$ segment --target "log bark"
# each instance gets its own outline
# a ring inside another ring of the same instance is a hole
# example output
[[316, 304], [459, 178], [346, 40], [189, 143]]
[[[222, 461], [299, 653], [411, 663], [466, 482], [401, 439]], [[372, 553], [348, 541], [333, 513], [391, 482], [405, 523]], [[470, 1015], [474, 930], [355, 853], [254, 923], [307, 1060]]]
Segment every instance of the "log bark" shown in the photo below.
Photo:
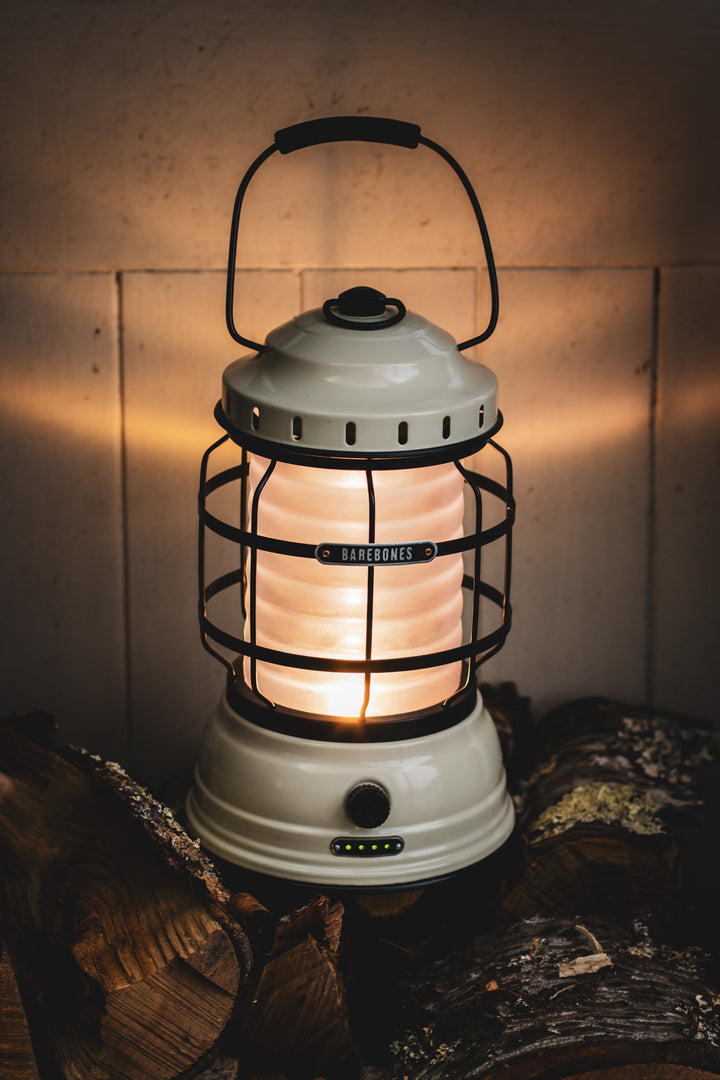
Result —
[[0, 851], [5, 868], [0, 887], [1, 924], [11, 957], [31, 992], [41, 1001], [58, 1064], [67, 1080], [169, 1080], [194, 1063], [214, 1044], [230, 1016], [240, 981], [246, 975], [250, 949], [239, 926], [227, 917], [224, 906], [229, 899], [212, 868], [169, 815], [119, 769], [79, 753], [72, 764], [3, 722], [0, 726]]
[[675, 948], [654, 942], [647, 926], [637, 919], [631, 929], [605, 917], [578, 920], [538, 918], [524, 921], [497, 934], [477, 938], [462, 949], [418, 970], [397, 992], [403, 996], [405, 1014], [413, 1018], [392, 1045], [398, 1078], [430, 1080], [494, 1080], [506, 1076], [518, 1080], [551, 1080], [561, 1076], [596, 1077], [598, 1071], [642, 1067], [642, 1080], [660, 1080], [672, 1065], [683, 1080], [697, 1080], [698, 1069], [713, 1077], [720, 1075], [720, 998], [706, 985], [700, 960], [706, 955], [696, 950], [679, 954]]
[[504, 916], [508, 922], [536, 914], [566, 914], [584, 910], [611, 910], [618, 904], [627, 910], [656, 902], [665, 903], [669, 894], [679, 895], [688, 873], [689, 840], [698, 834], [703, 822], [702, 795], [698, 777], [703, 768], [717, 768], [718, 737], [704, 726], [681, 717], [597, 699], [569, 703], [548, 715], [534, 731], [533, 771], [517, 784], [518, 832], [524, 843], [524, 856], [502, 904]]

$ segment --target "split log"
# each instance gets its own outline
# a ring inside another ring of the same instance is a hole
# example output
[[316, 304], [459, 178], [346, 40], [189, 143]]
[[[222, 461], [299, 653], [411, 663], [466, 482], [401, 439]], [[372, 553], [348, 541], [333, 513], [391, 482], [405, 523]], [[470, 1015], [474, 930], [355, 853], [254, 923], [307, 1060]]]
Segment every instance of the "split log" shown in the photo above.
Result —
[[15, 1080], [40, 1080], [26, 1016], [14, 972], [9, 957], [0, 942], [0, 1076]]
[[[343, 918], [343, 903], [319, 894], [302, 907], [277, 921], [275, 939], [266, 961], [239, 995], [232, 1026], [279, 1069], [289, 1068], [314, 1075], [320, 1070], [349, 1060], [356, 1053], [351, 1035], [343, 981], [339, 970], [338, 955]], [[250, 900], [254, 915], [259, 916], [252, 899], [242, 895], [235, 901], [241, 910], [247, 910]]]
[[657, 902], [666, 903], [668, 895], [679, 896], [688, 872], [687, 852], [703, 824], [701, 770], [713, 769], [717, 778], [718, 737], [698, 723], [671, 714], [630, 707], [600, 699], [568, 703], [547, 716], [534, 731], [534, 769], [527, 779], [520, 781], [518, 830], [525, 848], [521, 866], [503, 901], [503, 915], [509, 923], [530, 915], [612, 910], [618, 905], [629, 911]]
[[703, 978], [702, 961], [706, 957], [700, 950], [679, 951], [654, 942], [646, 925], [639, 920], [629, 929], [604, 917], [580, 920], [531, 918], [497, 934], [477, 938], [461, 950], [422, 968], [399, 989], [406, 1016], [412, 1018], [390, 1048], [396, 1060], [395, 1075], [406, 1080], [500, 1080], [555, 1080], [559, 1077], [600, 1077], [640, 1077], [644, 1080], [692, 1080], [720, 1076], [720, 995], [714, 995]]
[[246, 976], [250, 953], [243, 932], [226, 914], [228, 896], [209, 863], [168, 814], [119, 769], [79, 753], [71, 763], [3, 722], [0, 726], [0, 854], [5, 868], [0, 885], [0, 919], [12, 960], [24, 983], [43, 1005], [50, 1040], [61, 1072], [69, 1080], [168, 1080], [195, 1063], [214, 1044], [230, 1016], [240, 981]]

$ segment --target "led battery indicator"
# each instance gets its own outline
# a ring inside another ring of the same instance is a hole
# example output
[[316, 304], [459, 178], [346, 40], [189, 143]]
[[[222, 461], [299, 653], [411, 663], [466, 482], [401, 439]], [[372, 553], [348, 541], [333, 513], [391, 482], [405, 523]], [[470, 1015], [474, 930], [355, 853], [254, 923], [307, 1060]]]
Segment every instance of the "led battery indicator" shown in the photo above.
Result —
[[330, 849], [332, 854], [345, 857], [366, 858], [389, 856], [398, 854], [404, 849], [404, 842], [402, 838], [397, 836], [373, 838], [369, 840], [349, 837], [337, 837], [331, 842]]

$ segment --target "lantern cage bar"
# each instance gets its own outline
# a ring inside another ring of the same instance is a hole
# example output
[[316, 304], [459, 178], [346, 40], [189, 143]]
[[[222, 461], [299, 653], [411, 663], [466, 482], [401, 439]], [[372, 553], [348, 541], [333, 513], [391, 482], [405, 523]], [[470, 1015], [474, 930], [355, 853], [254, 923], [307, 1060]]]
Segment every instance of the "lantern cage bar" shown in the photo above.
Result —
[[[386, 741], [438, 731], [460, 722], [475, 706], [475, 669], [501, 649], [510, 628], [511, 533], [515, 512], [510, 455], [492, 438], [502, 424], [501, 413], [492, 429], [468, 444], [424, 451], [360, 454], [301, 450], [268, 442], [232, 427], [219, 402], [215, 415], [227, 432], [207, 450], [202, 460], [199, 493], [199, 620], [203, 646], [227, 668], [227, 698], [252, 722], [276, 732], [291, 729], [301, 737], [345, 741]], [[367, 575], [366, 651], [362, 660], [285, 651], [257, 642], [255, 611], [257, 577], [254, 571], [258, 552], [270, 552], [291, 559], [317, 559], [317, 544], [282, 540], [259, 532], [257, 526], [263, 486], [279, 460], [309, 467], [365, 471], [368, 485], [368, 538], [374, 535], [373, 473], [387, 469], [411, 469], [451, 461], [462, 476], [470, 502], [472, 530], [457, 538], [436, 543], [436, 558], [464, 554], [463, 592], [468, 596], [469, 633], [461, 645], [452, 648], [388, 658], [372, 656], [374, 566], [357, 567]], [[357, 715], [329, 717], [277, 705], [257, 688], [258, 661], [290, 668], [364, 675], [365, 685], [363, 707]], [[365, 716], [371, 679], [377, 673], [408, 672], [462, 662], [462, 674], [456, 692], [430, 708], [387, 716]], [[206, 535], [215, 535], [237, 550], [231, 558], [232, 569], [206, 581]], [[244, 637], [223, 627], [209, 612], [212, 602], [234, 590], [241, 594], [233, 610], [242, 613]], [[461, 457], [487, 447], [495, 451], [504, 474], [503, 483], [465, 466]], [[231, 501], [238, 525], [209, 510], [208, 497], [237, 485], [239, 495]], [[259, 452], [270, 461], [262, 482], [255, 490], [248, 512], [248, 479], [250, 451]], [[502, 544], [499, 587], [482, 579], [484, 551], [493, 543]], [[241, 462], [209, 475], [214, 454], [230, 440], [242, 449]], [[490, 499], [502, 508], [500, 518], [488, 528], [486, 505]], [[499, 618], [488, 631], [480, 614], [488, 607], [499, 612]], [[249, 658], [250, 684], [243, 674], [243, 658]]]

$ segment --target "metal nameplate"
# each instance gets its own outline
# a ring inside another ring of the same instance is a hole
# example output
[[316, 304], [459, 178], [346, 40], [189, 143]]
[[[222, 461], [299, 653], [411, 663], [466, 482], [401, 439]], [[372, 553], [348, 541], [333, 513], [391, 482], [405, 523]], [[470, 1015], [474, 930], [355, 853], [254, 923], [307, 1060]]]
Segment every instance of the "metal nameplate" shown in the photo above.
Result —
[[346, 545], [325, 543], [318, 545], [315, 551], [315, 556], [319, 562], [330, 565], [397, 566], [431, 562], [437, 554], [437, 545], [430, 541], [404, 544], [350, 544]]

